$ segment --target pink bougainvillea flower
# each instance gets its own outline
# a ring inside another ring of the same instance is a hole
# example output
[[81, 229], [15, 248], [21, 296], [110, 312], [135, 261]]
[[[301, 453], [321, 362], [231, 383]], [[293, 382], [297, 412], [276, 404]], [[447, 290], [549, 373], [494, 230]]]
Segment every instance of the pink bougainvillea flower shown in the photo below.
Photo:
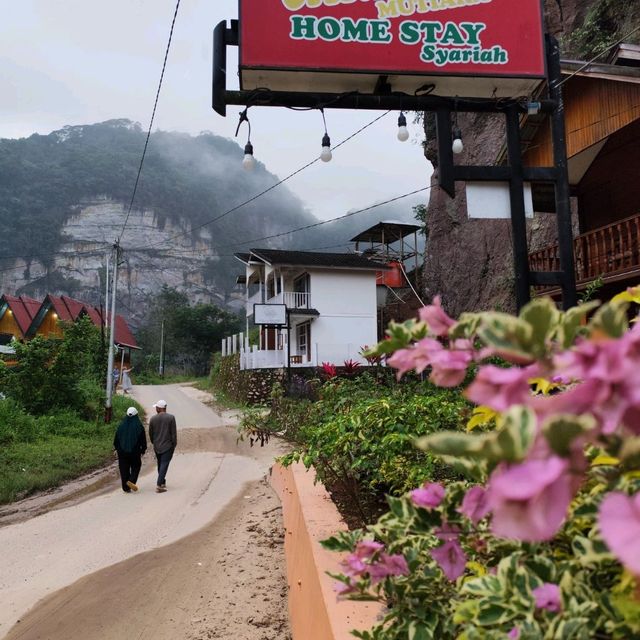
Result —
[[552, 455], [544, 459], [530, 460], [517, 464], [500, 464], [491, 475], [488, 488], [487, 502], [492, 514], [492, 532], [498, 536], [532, 542], [543, 541], [551, 539], [563, 523], [570, 503], [578, 488], [578, 483], [571, 473], [569, 460]]
[[459, 386], [464, 380], [469, 365], [473, 359], [473, 355], [471, 349], [446, 349], [436, 341], [431, 341], [436, 343], [439, 346], [430, 353], [430, 364], [432, 368], [430, 379], [437, 386], [449, 388]]
[[347, 576], [354, 577], [360, 577], [368, 571], [369, 565], [366, 564], [361, 557], [360, 557], [354, 553], [347, 556], [341, 563], [344, 568], [344, 572]]
[[541, 609], [545, 609], [551, 612], [558, 612], [562, 609], [561, 592], [558, 585], [550, 583], [545, 583], [532, 591], [535, 601], [536, 608]]
[[334, 585], [334, 590], [336, 593], [338, 598], [351, 594], [358, 591], [357, 585], [356, 581], [352, 578], [350, 578], [349, 583], [337, 582]]
[[461, 505], [458, 510], [462, 514], [471, 520], [476, 525], [491, 511], [488, 503], [486, 490], [480, 486], [474, 486], [466, 492]]
[[517, 627], [513, 627], [509, 632], [507, 636], [509, 640], [519, 640], [520, 636], [520, 629]]
[[631, 497], [619, 492], [614, 492], [607, 495], [600, 506], [598, 521], [602, 536], [611, 551], [626, 569], [636, 576], [640, 576], [640, 492]]
[[435, 529], [434, 533], [441, 541], [446, 542], [459, 539], [460, 528], [445, 521], [441, 527]]
[[530, 378], [536, 377], [537, 369], [536, 365], [524, 368], [516, 367], [502, 368], [491, 365], [481, 367], [472, 384], [465, 390], [465, 395], [472, 401], [479, 405], [489, 406], [496, 411], [502, 412], [514, 405], [527, 404], [532, 398], [529, 382]]
[[414, 369], [416, 365], [416, 350], [412, 347], [410, 348], [396, 350], [387, 360], [387, 364], [397, 370], [397, 378], [399, 379], [406, 373]]
[[390, 576], [400, 576], [409, 574], [409, 567], [403, 555], [399, 554], [391, 555], [383, 553], [378, 562], [374, 563], [367, 568], [373, 585]]
[[438, 564], [449, 581], [454, 581], [463, 574], [466, 566], [467, 558], [458, 541], [456, 540], [449, 540], [439, 547], [432, 550], [431, 554]]
[[356, 544], [354, 554], [359, 558], [365, 559], [369, 559], [384, 548], [384, 544], [371, 540], [362, 540]]
[[437, 336], [443, 337], [448, 335], [449, 329], [455, 325], [456, 321], [451, 318], [446, 314], [441, 305], [441, 300], [440, 296], [435, 296], [431, 304], [420, 309], [419, 314], [421, 320], [426, 323], [430, 334]]
[[571, 350], [558, 355], [553, 361], [557, 373], [582, 382], [564, 394], [555, 397], [550, 410], [556, 410], [560, 404], [572, 408], [571, 413], [591, 413], [597, 418], [605, 435], [611, 435], [622, 424], [635, 433], [640, 434], [640, 361], [640, 324], [617, 339], [583, 340]]
[[421, 487], [410, 492], [411, 499], [414, 505], [424, 508], [434, 508], [439, 506], [445, 497], [445, 489], [440, 483], [428, 483]]

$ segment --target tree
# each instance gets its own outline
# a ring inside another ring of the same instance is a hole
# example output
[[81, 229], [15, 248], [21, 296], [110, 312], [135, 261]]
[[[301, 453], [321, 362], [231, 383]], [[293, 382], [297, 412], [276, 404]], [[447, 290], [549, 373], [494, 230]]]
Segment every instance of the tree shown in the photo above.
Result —
[[138, 339], [144, 353], [148, 354], [140, 364], [143, 369], [155, 370], [159, 363], [160, 342], [163, 322], [165, 341], [165, 364], [167, 369], [186, 374], [203, 375], [207, 373], [211, 354], [218, 349], [222, 339], [239, 331], [241, 327], [240, 317], [211, 304], [202, 304], [190, 305], [186, 294], [165, 286], [152, 303], [145, 323], [138, 333]]

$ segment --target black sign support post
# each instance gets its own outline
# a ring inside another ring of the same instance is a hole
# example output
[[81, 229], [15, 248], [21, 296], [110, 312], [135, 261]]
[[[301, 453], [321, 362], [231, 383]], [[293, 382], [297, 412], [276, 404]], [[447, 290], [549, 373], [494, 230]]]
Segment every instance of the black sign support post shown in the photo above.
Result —
[[[363, 94], [356, 92], [332, 93], [273, 91], [266, 89], [232, 91], [226, 89], [226, 46], [238, 46], [238, 21], [231, 21], [230, 27], [223, 21], [214, 30], [214, 55], [212, 108], [224, 117], [227, 105], [339, 109], [418, 111], [436, 112], [439, 186], [451, 197], [455, 198], [455, 182], [463, 181], [509, 182], [510, 195], [516, 302], [519, 310], [530, 300], [531, 286], [557, 286], [561, 288], [563, 309], [568, 309], [577, 302], [574, 262], [566, 140], [559, 47], [555, 39], [547, 34], [546, 45], [549, 97], [538, 102], [539, 111], [550, 115], [553, 145], [554, 167], [527, 167], [523, 165], [519, 118], [528, 110], [527, 101], [520, 98], [474, 98], [400, 94], [392, 91], [387, 82], [379, 82], [375, 94]], [[507, 145], [509, 164], [502, 166], [475, 166], [455, 165], [452, 149], [452, 113], [502, 113], [506, 118]], [[560, 263], [558, 272], [532, 272], [529, 267], [524, 194], [524, 182], [540, 182], [554, 185]]]

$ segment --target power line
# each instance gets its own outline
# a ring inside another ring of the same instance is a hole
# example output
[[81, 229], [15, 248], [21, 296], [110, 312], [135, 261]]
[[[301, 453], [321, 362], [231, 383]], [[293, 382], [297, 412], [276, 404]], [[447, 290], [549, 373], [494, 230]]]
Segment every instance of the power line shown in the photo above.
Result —
[[137, 191], [146, 154], [155, 117], [166, 68], [169, 53], [171, 45], [176, 20], [181, 0], [177, 0], [165, 53], [162, 69], [156, 94], [152, 113], [141, 158], [133, 191], [126, 216], [118, 240], [118, 245], [124, 234], [131, 212]]
[[585, 63], [574, 72], [557, 84], [557, 87], [560, 87], [572, 78], [583, 71], [602, 56], [617, 46], [621, 44], [640, 30], [640, 25], [617, 41], [610, 45], [609, 45], [601, 51], [589, 61]]
[[[397, 201], [422, 192], [427, 191], [433, 188], [432, 186], [427, 186], [392, 198], [343, 215], [336, 218], [307, 225], [301, 227], [276, 234], [246, 241], [241, 243], [237, 243], [232, 246], [242, 246], [253, 243], [277, 238], [298, 232], [318, 227], [348, 218], [365, 212]], [[213, 245], [212, 248], [218, 248]]]
[[[278, 187], [319, 161], [320, 157], [317, 157], [261, 192], [257, 194], [215, 217], [196, 226], [191, 228], [187, 231], [176, 234], [167, 239], [153, 245], [148, 245], [151, 247], [157, 246], [166, 242], [170, 242], [177, 238], [191, 233], [216, 222], [251, 203]], [[337, 149], [386, 116], [391, 111], [387, 111], [377, 117], [334, 146], [333, 149]]]

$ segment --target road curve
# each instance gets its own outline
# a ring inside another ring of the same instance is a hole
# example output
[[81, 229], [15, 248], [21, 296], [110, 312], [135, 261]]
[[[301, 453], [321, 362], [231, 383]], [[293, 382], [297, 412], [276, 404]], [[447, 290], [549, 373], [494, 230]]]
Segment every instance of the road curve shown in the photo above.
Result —
[[193, 388], [182, 385], [168, 385], [160, 387], [135, 387], [134, 396], [152, 414], [151, 404], [159, 399], [167, 400], [169, 411], [176, 415], [178, 426], [178, 448], [167, 477], [168, 492], [164, 494], [155, 494], [154, 462], [151, 454], [147, 454], [137, 493], [127, 494], [121, 491], [116, 473], [111, 472], [110, 489], [85, 500], [0, 529], [0, 548], [4, 550], [0, 562], [0, 638], [4, 637], [18, 620], [43, 598], [93, 573], [139, 555], [176, 542], [211, 524], [222, 511], [240, 497], [249, 485], [263, 478], [273, 460], [274, 449], [251, 448], [245, 443], [236, 444], [235, 415], [214, 410], [200, 401], [202, 394]]

